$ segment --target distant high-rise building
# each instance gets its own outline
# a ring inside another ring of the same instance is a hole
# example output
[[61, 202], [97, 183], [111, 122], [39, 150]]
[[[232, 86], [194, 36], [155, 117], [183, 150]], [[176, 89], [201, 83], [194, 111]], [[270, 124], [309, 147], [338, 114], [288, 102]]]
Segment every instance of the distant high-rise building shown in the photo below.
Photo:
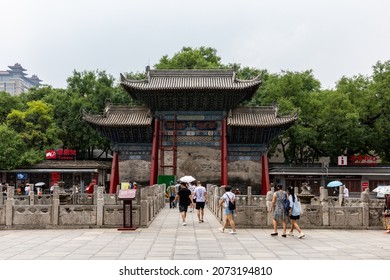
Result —
[[26, 91], [30, 88], [35, 86], [39, 86], [41, 81], [36, 75], [32, 75], [31, 77], [27, 77], [27, 74], [23, 72], [27, 70], [22, 67], [19, 63], [12, 66], [7, 66], [11, 69], [4, 71], [0, 70], [0, 91], [4, 91], [7, 92], [13, 96], [17, 96]]

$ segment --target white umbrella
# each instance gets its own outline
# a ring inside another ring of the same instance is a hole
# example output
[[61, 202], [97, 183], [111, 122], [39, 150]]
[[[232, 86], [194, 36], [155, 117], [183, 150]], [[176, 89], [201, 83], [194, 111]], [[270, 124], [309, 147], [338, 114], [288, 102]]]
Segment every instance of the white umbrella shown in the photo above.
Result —
[[39, 182], [35, 184], [35, 186], [40, 187], [45, 185], [45, 183], [43, 182]]
[[184, 176], [179, 179], [179, 181], [183, 182], [188, 183], [192, 182], [196, 180], [194, 177], [187, 175], [188, 176]]
[[378, 186], [377, 188], [373, 189], [373, 192], [375, 192], [379, 194], [385, 195], [386, 194], [390, 194], [390, 187], [389, 185], [387, 186]]

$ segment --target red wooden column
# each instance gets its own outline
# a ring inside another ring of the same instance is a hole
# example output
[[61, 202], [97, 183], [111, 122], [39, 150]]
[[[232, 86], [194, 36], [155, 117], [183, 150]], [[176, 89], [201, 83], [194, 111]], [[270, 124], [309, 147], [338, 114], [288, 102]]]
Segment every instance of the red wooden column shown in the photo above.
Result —
[[270, 184], [269, 173], [269, 169], [268, 162], [267, 153], [266, 153], [262, 155], [262, 186], [261, 195], [266, 195], [269, 190], [270, 192]]
[[113, 194], [117, 192], [117, 186], [119, 183], [119, 165], [118, 152], [116, 148], [115, 149], [112, 162], [111, 171], [110, 182], [110, 186], [109, 193]]
[[160, 129], [160, 122], [157, 118], [155, 119], [153, 137], [152, 147], [151, 162], [150, 181], [150, 186], [152, 186], [157, 183], [158, 173], [158, 145]]
[[221, 185], [228, 185], [228, 164], [227, 145], [227, 121], [228, 120], [224, 119], [222, 121], [222, 134], [221, 153]]

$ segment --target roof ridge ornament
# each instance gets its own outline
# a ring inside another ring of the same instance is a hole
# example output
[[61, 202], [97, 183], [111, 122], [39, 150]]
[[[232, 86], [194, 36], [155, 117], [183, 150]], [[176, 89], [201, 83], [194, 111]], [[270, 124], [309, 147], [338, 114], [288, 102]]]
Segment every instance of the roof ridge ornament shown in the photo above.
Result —
[[150, 81], [150, 72], [151, 68], [150, 70], [150, 65], [147, 65], [145, 69], [146, 73], [146, 78], [149, 83]]

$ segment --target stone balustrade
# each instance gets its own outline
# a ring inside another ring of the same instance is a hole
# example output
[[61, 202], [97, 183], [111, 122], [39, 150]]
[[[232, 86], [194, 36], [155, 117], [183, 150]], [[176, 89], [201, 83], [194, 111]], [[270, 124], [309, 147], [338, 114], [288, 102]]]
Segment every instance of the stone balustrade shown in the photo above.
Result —
[[[14, 187], [8, 187], [6, 196], [0, 203], [0, 228], [66, 228], [89, 227], [123, 227], [123, 208], [122, 201], [118, 200], [117, 194], [105, 194], [102, 187], [96, 186], [94, 194], [77, 194], [66, 196], [56, 187], [52, 195], [36, 195], [32, 192], [26, 196], [14, 195]], [[377, 229], [382, 228], [382, 219], [383, 199], [371, 199], [368, 190], [363, 192], [360, 198], [345, 198], [341, 195], [337, 197], [328, 196], [327, 188], [320, 188], [320, 195], [312, 198], [310, 204], [302, 204], [302, 214], [299, 223], [303, 228], [334, 228]], [[237, 195], [237, 210], [234, 218], [238, 228], [272, 228], [272, 213], [269, 212], [273, 191], [268, 192], [267, 195], [252, 195], [251, 187], [247, 187], [247, 195]], [[137, 190], [136, 197], [133, 201], [133, 225], [137, 227], [148, 227], [162, 208], [166, 205], [164, 190], [166, 185], [156, 185], [149, 187], [143, 187]], [[219, 200], [225, 189], [214, 185], [207, 185], [208, 207], [221, 223], [224, 219], [224, 211], [218, 207]]]
[[[303, 228], [332, 228], [377, 229], [382, 228], [382, 221], [383, 199], [370, 199], [368, 190], [362, 193], [360, 198], [344, 198], [342, 194], [337, 197], [329, 197], [327, 188], [321, 188], [319, 197], [312, 197], [310, 204], [305, 204], [301, 203], [302, 209], [302, 213], [298, 224]], [[247, 195], [236, 195], [236, 212], [234, 218], [237, 228], [272, 228], [272, 221], [273, 213], [269, 211], [273, 195], [273, 191], [268, 192], [266, 196], [256, 195], [252, 195], [251, 187], [247, 187]], [[218, 208], [218, 202], [224, 191], [223, 187], [219, 187], [214, 185], [207, 186], [209, 201], [208, 207], [221, 222], [225, 219], [223, 209]]]
[[[7, 196], [3, 198], [0, 204], [0, 228], [6, 229], [21, 228], [58, 228], [101, 227], [123, 227], [123, 206], [122, 201], [118, 200], [117, 194], [103, 194], [104, 187], [99, 186], [95, 186], [93, 194], [65, 193], [58, 187], [54, 188], [53, 194], [37, 195], [32, 192], [28, 195], [14, 195], [15, 191], [14, 187], [8, 187], [7, 192]], [[142, 187], [137, 190], [136, 197], [132, 202], [133, 216], [133, 225], [136, 227], [147, 227], [165, 205], [165, 200], [164, 191], [165, 185], [155, 185], [150, 187]]]

